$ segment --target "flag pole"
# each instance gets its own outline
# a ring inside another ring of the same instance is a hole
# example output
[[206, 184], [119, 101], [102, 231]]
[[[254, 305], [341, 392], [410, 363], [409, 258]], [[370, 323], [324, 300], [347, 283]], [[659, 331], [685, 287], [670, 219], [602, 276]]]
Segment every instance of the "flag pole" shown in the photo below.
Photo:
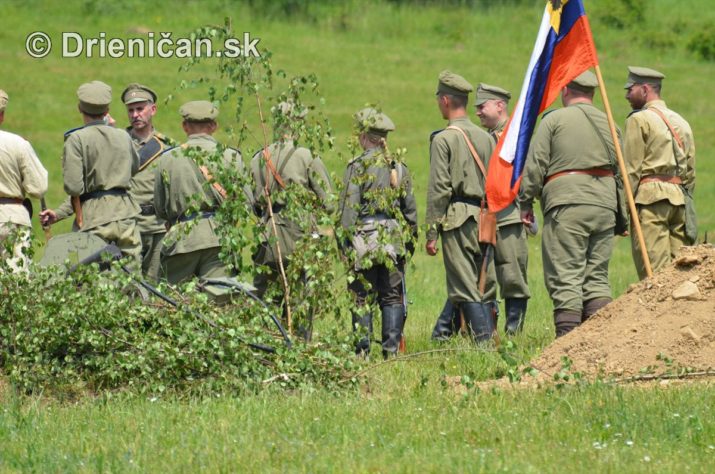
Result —
[[604, 81], [598, 63], [595, 68], [600, 90], [608, 120], [609, 125], [615, 148], [618, 163], [622, 178], [623, 178], [624, 188], [629, 208], [631, 219], [633, 229], [636, 235], [630, 238], [637, 238], [641, 252], [646, 273], [649, 278], [653, 275], [652, 270], [640, 224], [634, 199], [623, 156], [617, 134], [613, 117], [607, 95]]

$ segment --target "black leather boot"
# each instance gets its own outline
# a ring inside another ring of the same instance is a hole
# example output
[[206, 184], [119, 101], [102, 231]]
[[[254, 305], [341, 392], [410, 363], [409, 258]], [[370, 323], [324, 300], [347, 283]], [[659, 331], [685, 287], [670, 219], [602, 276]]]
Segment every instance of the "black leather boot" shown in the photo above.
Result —
[[451, 337], [457, 334], [460, 328], [459, 308], [451, 303], [450, 300], [446, 300], [444, 307], [438, 318], [432, 333], [432, 340], [437, 341], [447, 341]]
[[554, 310], [554, 318], [556, 338], [558, 338], [570, 332], [581, 324], [581, 312], [570, 310]]
[[353, 311], [352, 316], [352, 326], [354, 332], [359, 331], [363, 332], [367, 331], [367, 334], [364, 334], [356, 344], [356, 348], [355, 350], [356, 354], [367, 356], [370, 352], [370, 343], [373, 331], [372, 318], [372, 313], [369, 312], [361, 316], [361, 315]]
[[590, 318], [590, 317], [612, 301], [612, 299], [607, 297], [601, 297], [599, 298], [595, 298], [585, 301], [583, 306], [581, 322], [584, 322]]
[[491, 311], [490, 305], [477, 302], [466, 302], [461, 304], [461, 308], [468, 326], [474, 338], [475, 342], [479, 343], [490, 340], [494, 331], [493, 318]]
[[404, 308], [400, 305], [387, 306], [382, 308], [382, 352], [385, 359], [389, 356], [393, 356], [397, 354], [399, 347], [403, 325], [404, 313]]
[[505, 301], [506, 319], [505, 326], [505, 332], [509, 335], [514, 335], [522, 331], [524, 322], [528, 299], [524, 298], [507, 298]]

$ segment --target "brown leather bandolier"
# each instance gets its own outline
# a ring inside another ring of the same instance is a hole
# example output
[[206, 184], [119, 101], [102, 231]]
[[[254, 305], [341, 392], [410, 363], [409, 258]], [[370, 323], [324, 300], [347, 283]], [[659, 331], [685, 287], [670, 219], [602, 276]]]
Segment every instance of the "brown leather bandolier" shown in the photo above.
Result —
[[586, 175], [598, 177], [613, 177], [614, 175], [613, 171], [609, 169], [597, 168], [591, 168], [593, 169], [573, 170], [566, 170], [555, 173], [549, 176], [545, 179], [544, 184], [546, 184], [553, 180], [563, 176], [570, 175]]
[[679, 185], [683, 183], [681, 178], [677, 176], [669, 175], [655, 174], [657, 175], [651, 175], [645, 176], [640, 179], [639, 184], [651, 182], [661, 182], [674, 184]]

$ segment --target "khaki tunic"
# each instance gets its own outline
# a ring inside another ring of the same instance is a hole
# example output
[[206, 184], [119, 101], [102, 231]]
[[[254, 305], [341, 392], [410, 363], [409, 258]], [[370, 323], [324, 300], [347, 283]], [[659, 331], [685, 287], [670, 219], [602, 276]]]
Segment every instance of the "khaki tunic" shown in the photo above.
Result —
[[158, 156], [148, 158], [146, 162], [142, 163], [142, 149], [153, 137], [162, 145], [158, 151], [168, 148], [168, 141], [165, 136], [155, 131], [148, 137], [144, 139], [134, 135], [130, 126], [127, 130], [131, 138], [136, 151], [140, 158], [139, 170], [132, 179], [130, 193], [142, 210], [136, 219], [136, 224], [141, 236], [142, 252], [142, 272], [146, 275], [155, 280], [159, 278], [161, 249], [161, 242], [166, 232], [165, 221], [157, 217], [154, 208], [154, 184], [156, 163]]
[[[359, 278], [350, 284], [350, 288], [357, 296], [359, 305], [364, 305], [370, 294], [376, 294], [381, 307], [403, 304], [404, 263], [407, 246], [413, 245], [417, 238], [418, 228], [416, 203], [412, 189], [412, 179], [406, 166], [400, 162], [395, 165], [399, 188], [393, 189], [390, 183], [391, 168], [380, 148], [371, 148], [350, 162], [345, 172], [343, 193], [341, 193], [339, 205], [342, 227], [349, 232], [354, 232], [355, 236], [351, 244], [355, 249], [359, 258], [374, 252], [379, 248], [390, 256], [396, 265], [392, 271], [384, 264], [375, 264], [368, 270], [362, 270], [357, 262], [356, 267], [371, 285], [370, 290], [366, 289]], [[411, 242], [403, 242], [404, 236], [402, 225], [408, 225], [411, 236]], [[397, 211], [401, 215], [401, 219], [397, 218]], [[388, 201], [391, 196], [396, 198]]]
[[[480, 208], [475, 202], [485, 199], [485, 179], [471, 154], [467, 144], [459, 131], [445, 129], [434, 136], [430, 148], [430, 174], [428, 187], [426, 220], [428, 228], [427, 240], [435, 240], [441, 235], [443, 243], [443, 256], [446, 273], [448, 296], [453, 303], [470, 302], [481, 302], [483, 297], [478, 290], [478, 282], [482, 256], [476, 232]], [[494, 142], [488, 134], [474, 124], [466, 117], [450, 120], [449, 124], [464, 129], [486, 168], [494, 148]]]
[[[222, 196], [214, 187], [209, 185], [193, 159], [188, 155], [188, 151], [193, 149], [202, 150], [208, 154], [216, 153], [219, 143], [209, 134], [194, 134], [188, 136], [187, 142], [180, 147], [168, 150], [156, 160], [154, 183], [154, 205], [158, 217], [172, 224], [163, 241], [161, 255], [162, 274], [170, 281], [174, 283], [193, 277], [206, 278], [228, 276], [228, 270], [218, 257], [220, 243], [216, 231], [216, 224], [213, 214], [223, 200]], [[236, 150], [228, 148], [222, 154], [223, 166], [230, 166], [244, 169], [240, 153]]]
[[[680, 176], [685, 187], [692, 193], [695, 186], [695, 146], [692, 131], [688, 123], [677, 113], [667, 108], [663, 100], [655, 100], [647, 103], [644, 108], [630, 114], [625, 124], [624, 155], [628, 177], [633, 190], [646, 246], [653, 271], [657, 270], [668, 264], [685, 242], [685, 198], [680, 185], [662, 182], [639, 183], [642, 178], [652, 175]], [[646, 276], [638, 242], [631, 228], [633, 259], [640, 277]], [[679, 150], [677, 144], [664, 120], [655, 112], [648, 109], [659, 109], [666, 117], [683, 142], [684, 150]], [[657, 209], [652, 206], [659, 202]]]
[[[546, 178], [561, 171], [599, 168], [612, 170], [611, 157], [616, 155], [605, 114], [590, 104], [573, 104], [545, 115], [533, 137], [527, 158], [518, 199], [522, 209], [532, 209], [534, 198], [540, 198], [544, 216], [544, 232], [542, 238], [542, 248], [544, 279], [555, 310], [572, 310], [581, 313], [585, 301], [595, 298], [611, 296], [608, 274], [608, 267], [613, 245], [616, 204], [616, 184], [614, 178], [577, 174], [560, 176], [544, 184]], [[586, 114], [594, 122], [595, 128], [587, 118]]]
[[[19, 136], [5, 131], [0, 130], [0, 198], [23, 199], [28, 196], [36, 198], [42, 197], [47, 190], [48, 184], [48, 173], [39, 160], [30, 143]], [[0, 259], [3, 259], [10, 269], [15, 270], [26, 267], [28, 260], [23, 250], [29, 246], [29, 238], [31, 223], [29, 213], [22, 204], [8, 203], [0, 205]], [[12, 251], [12, 258], [7, 259], [4, 241], [15, 232], [17, 239]]]
[[[63, 175], [65, 192], [70, 196], [80, 196], [87, 193], [117, 189], [129, 190], [131, 178], [138, 171], [139, 159], [128, 135], [122, 130], [106, 125], [101, 121], [94, 121], [68, 134], [63, 149]], [[114, 241], [125, 254], [138, 258], [141, 250], [139, 234], [135, 226], [134, 220], [139, 212], [139, 208], [128, 193], [121, 195], [106, 195], [86, 200], [82, 205], [83, 217], [83, 227], [79, 230], [93, 233], [108, 241]]]

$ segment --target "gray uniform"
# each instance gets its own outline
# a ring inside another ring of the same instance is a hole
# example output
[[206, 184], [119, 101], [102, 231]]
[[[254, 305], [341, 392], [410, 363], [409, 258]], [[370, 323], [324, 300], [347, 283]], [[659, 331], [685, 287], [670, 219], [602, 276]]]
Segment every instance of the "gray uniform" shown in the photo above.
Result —
[[[290, 220], [282, 215], [282, 210], [291, 204], [277, 200], [272, 200], [273, 214], [278, 235], [275, 243], [270, 242], [274, 236], [272, 223], [266, 207], [264, 188], [267, 182], [272, 195], [281, 189], [271, 172], [266, 169], [265, 163], [261, 151], [252, 158], [251, 171], [255, 185], [254, 198], [256, 212], [263, 218], [264, 239], [253, 259], [256, 264], [269, 266], [270, 272], [257, 275], [254, 280], [254, 284], [260, 296], [264, 294], [270, 282], [275, 280], [279, 275], [277, 246], [278, 244], [284, 267], [288, 265], [297, 242], [305, 237], [305, 232], [299, 223]], [[303, 187], [312, 192], [323, 202], [327, 202], [328, 194], [332, 192], [332, 186], [325, 166], [319, 157], [314, 157], [308, 148], [296, 147], [292, 141], [282, 141], [269, 145], [268, 150], [272, 162], [285, 187], [294, 185]]]
[[579, 324], [592, 313], [591, 304], [610, 302], [611, 292], [608, 277], [608, 267], [613, 245], [617, 196], [616, 183], [612, 173], [612, 161], [615, 151], [605, 114], [591, 105], [579, 103], [545, 114], [532, 140], [524, 171], [518, 200], [523, 209], [531, 209], [535, 198], [539, 197], [544, 214], [544, 227], [542, 239], [542, 253], [545, 284], [554, 305], [557, 335], [561, 335]]
[[138, 171], [139, 158], [126, 132], [107, 125], [102, 120], [89, 123], [83, 127], [67, 133], [63, 151], [63, 172], [65, 192], [71, 196], [80, 196], [83, 218], [82, 232], [90, 232], [108, 242], [113, 242], [127, 255], [139, 259], [141, 250], [140, 238], [135, 219], [140, 209], [128, 193], [132, 176]]
[[[157, 217], [169, 222], [171, 226], [163, 240], [161, 255], [161, 273], [170, 283], [177, 283], [193, 277], [204, 278], [224, 277], [229, 275], [228, 267], [219, 259], [220, 245], [216, 231], [215, 212], [223, 199], [220, 192], [210, 185], [195, 161], [188, 154], [188, 150], [195, 148], [210, 154], [217, 152], [218, 143], [211, 135], [205, 134], [188, 135], [187, 143], [178, 148], [171, 149], [157, 159], [154, 180], [154, 203]], [[242, 169], [243, 165], [240, 154], [236, 150], [228, 148], [223, 153], [223, 165]]]

